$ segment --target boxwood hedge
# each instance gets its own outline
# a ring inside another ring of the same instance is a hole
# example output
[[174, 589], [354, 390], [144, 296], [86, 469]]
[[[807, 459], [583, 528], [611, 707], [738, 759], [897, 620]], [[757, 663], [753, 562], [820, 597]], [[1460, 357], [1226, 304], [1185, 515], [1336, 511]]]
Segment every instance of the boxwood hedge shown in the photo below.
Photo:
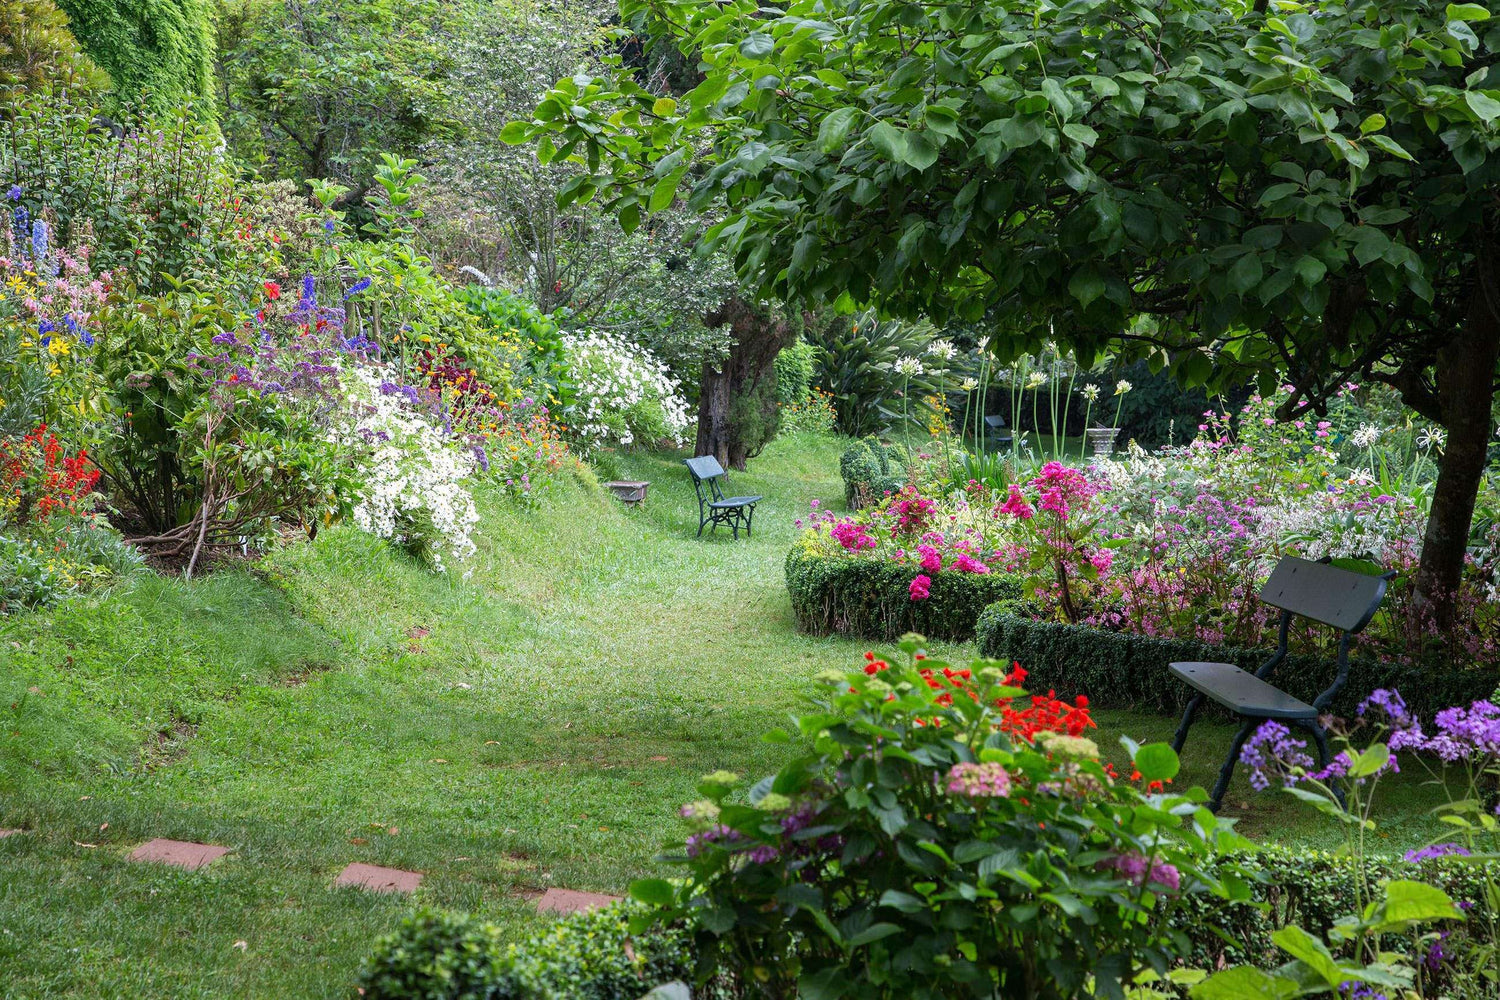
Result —
[[919, 570], [882, 560], [818, 556], [794, 547], [786, 560], [786, 580], [798, 628], [813, 634], [844, 634], [875, 639], [894, 639], [911, 630], [930, 638], [961, 641], [974, 637], [975, 624], [983, 610], [993, 602], [1019, 596], [1021, 585], [1016, 578], [1004, 575], [943, 572], [931, 574], [930, 596], [924, 601], [911, 601], [909, 587]]
[[[502, 945], [500, 928], [477, 917], [423, 908], [404, 919], [396, 931], [378, 940], [361, 968], [358, 985], [365, 1000], [636, 1000], [661, 984], [676, 980], [691, 982], [695, 971], [689, 936], [685, 932], [656, 930], [632, 937], [628, 925], [631, 908], [640, 905], [628, 902], [565, 918], [521, 944]], [[709, 1000], [731, 995], [724, 986], [693, 994]]]
[[[976, 638], [981, 656], [1020, 662], [1029, 671], [1028, 685], [1037, 689], [1054, 688], [1063, 698], [1085, 693], [1100, 707], [1134, 707], [1169, 713], [1182, 711], [1194, 691], [1167, 671], [1170, 661], [1230, 662], [1253, 672], [1272, 654], [1268, 649], [1224, 647], [1188, 639], [1163, 639], [1030, 618], [1020, 600], [1003, 600], [985, 610], [977, 623]], [[1494, 693], [1500, 674], [1494, 668], [1457, 665], [1413, 666], [1356, 658], [1351, 661], [1349, 681], [1330, 707], [1335, 714], [1351, 716], [1362, 699], [1376, 688], [1398, 688], [1414, 711], [1428, 718], [1444, 707], [1468, 703]], [[1336, 677], [1336, 664], [1332, 658], [1291, 654], [1276, 669], [1271, 679], [1280, 689], [1311, 703]]]

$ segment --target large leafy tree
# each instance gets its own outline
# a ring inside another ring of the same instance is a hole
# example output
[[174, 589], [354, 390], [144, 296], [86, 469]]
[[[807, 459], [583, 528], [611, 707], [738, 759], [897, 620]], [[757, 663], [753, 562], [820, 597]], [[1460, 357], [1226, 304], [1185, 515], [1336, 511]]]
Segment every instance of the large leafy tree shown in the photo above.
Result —
[[729, 248], [746, 276], [785, 296], [878, 302], [892, 313], [993, 320], [1017, 352], [1055, 335], [1087, 353], [1111, 346], [1167, 364], [1190, 384], [1285, 379], [1295, 388], [1284, 415], [1318, 408], [1349, 379], [1384, 381], [1449, 431], [1418, 579], [1423, 593], [1440, 602], [1458, 581], [1489, 437], [1500, 340], [1500, 156], [1500, 26], [1481, 5], [1408, 0], [1339, 3], [1091, 0], [998, 3], [901, 0], [621, 0], [627, 20], [668, 34], [703, 59], [704, 81], [676, 101], [653, 93], [628, 72], [564, 79], [507, 138], [538, 141], [543, 158], [575, 158], [589, 167], [563, 197], [607, 200], [628, 227], [688, 181], [693, 203], [720, 215], [709, 242]]

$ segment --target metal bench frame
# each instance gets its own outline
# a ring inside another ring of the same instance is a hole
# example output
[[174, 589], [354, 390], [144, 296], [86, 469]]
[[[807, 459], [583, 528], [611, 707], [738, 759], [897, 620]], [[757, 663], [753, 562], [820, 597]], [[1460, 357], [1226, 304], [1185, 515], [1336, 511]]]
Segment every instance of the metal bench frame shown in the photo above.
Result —
[[[1177, 662], [1169, 665], [1171, 672], [1200, 691], [1187, 705], [1171, 746], [1179, 753], [1204, 699], [1211, 698], [1243, 719], [1210, 797], [1210, 809], [1219, 811], [1243, 745], [1260, 724], [1273, 718], [1309, 731], [1318, 747], [1320, 768], [1326, 766], [1330, 758], [1327, 733], [1318, 718], [1348, 681], [1350, 639], [1370, 622], [1381, 603], [1394, 572], [1373, 576], [1332, 567], [1327, 558], [1314, 562], [1291, 556], [1281, 559], [1260, 592], [1260, 601], [1281, 609], [1276, 652], [1251, 675], [1230, 664]], [[1289, 628], [1293, 617], [1301, 617], [1340, 629], [1336, 678], [1309, 706], [1269, 685], [1270, 674], [1287, 656]], [[1279, 703], [1274, 708], [1263, 702], [1258, 706], [1235, 700], [1228, 688], [1236, 686], [1269, 690]], [[1218, 679], [1219, 691], [1213, 690], [1214, 683], [1193, 678], [1202, 667]], [[1266, 684], [1251, 684], [1249, 677]]]
[[702, 536], [704, 527], [711, 526], [711, 533], [721, 524], [729, 526], [736, 540], [741, 526], [749, 538], [751, 534], [755, 506], [764, 497], [759, 495], [726, 497], [721, 485], [728, 482], [728, 475], [713, 455], [707, 455], [684, 460], [693, 482], [699, 503], [700, 521], [698, 537]]

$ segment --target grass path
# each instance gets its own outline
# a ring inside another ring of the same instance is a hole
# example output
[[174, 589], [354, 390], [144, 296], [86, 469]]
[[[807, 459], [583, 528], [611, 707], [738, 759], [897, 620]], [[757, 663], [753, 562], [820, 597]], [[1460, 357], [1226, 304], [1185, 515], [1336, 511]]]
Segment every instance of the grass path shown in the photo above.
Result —
[[[518, 935], [538, 922], [530, 900], [549, 885], [621, 893], [676, 828], [673, 812], [703, 772], [723, 768], [756, 774], [776, 769], [784, 751], [758, 739], [785, 717], [818, 669], [852, 662], [867, 644], [795, 634], [780, 573], [795, 518], [812, 498], [837, 499], [837, 441], [778, 441], [736, 485], [766, 495], [753, 540], [695, 539], [696, 505], [683, 468], [670, 456], [628, 456], [626, 472], [654, 482], [648, 505], [633, 511], [570, 484], [537, 511], [486, 506], [475, 570], [468, 582], [435, 577], [356, 531], [329, 531], [248, 571], [227, 571], [195, 584], [145, 577], [109, 593], [0, 623], [0, 825], [32, 831], [0, 841], [0, 996], [20, 998], [348, 997], [356, 963], [412, 902], [328, 887], [347, 862], [362, 861], [424, 872], [420, 901], [487, 913]], [[226, 844], [234, 853], [197, 874], [125, 861], [130, 848], [155, 836]], [[1246, 824], [1250, 832], [1318, 845], [1327, 835], [1297, 809], [1261, 796]], [[1210, 782], [1228, 732], [1202, 724], [1184, 781]], [[1106, 728], [1153, 740], [1170, 734], [1170, 719], [1101, 712]], [[1408, 782], [1402, 815], [1423, 804], [1426, 791]], [[1403, 846], [1426, 830], [1414, 821], [1395, 830]], [[1231, 803], [1250, 798], [1238, 784]]]

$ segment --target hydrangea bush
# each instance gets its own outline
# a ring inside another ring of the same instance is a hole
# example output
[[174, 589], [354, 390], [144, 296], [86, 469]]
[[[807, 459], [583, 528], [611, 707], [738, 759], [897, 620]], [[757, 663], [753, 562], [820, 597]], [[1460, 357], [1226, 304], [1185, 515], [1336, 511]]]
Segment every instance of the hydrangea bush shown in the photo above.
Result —
[[1044, 998], [1112, 996], [1148, 978], [1169, 975], [1186, 946], [1167, 923], [1186, 897], [1246, 898], [1244, 883], [1211, 874], [1209, 858], [1245, 844], [1203, 808], [1204, 792], [1164, 790], [1177, 771], [1176, 755], [1165, 744], [1131, 748], [1137, 771], [1124, 778], [1100, 760], [1085, 699], [1067, 703], [1021, 690], [1024, 673], [988, 660], [960, 668], [925, 656], [920, 636], [907, 636], [897, 657], [867, 656], [860, 670], [827, 672], [793, 736], [773, 731], [768, 739], [807, 746], [778, 773], [745, 788], [735, 774], [719, 772], [702, 779], [699, 800], [682, 808], [688, 835], [667, 853], [684, 875], [678, 884], [654, 879], [632, 884], [632, 896], [656, 907], [657, 922], [690, 922], [703, 979], [722, 966], [763, 996], [933, 998], [1016, 996]]

